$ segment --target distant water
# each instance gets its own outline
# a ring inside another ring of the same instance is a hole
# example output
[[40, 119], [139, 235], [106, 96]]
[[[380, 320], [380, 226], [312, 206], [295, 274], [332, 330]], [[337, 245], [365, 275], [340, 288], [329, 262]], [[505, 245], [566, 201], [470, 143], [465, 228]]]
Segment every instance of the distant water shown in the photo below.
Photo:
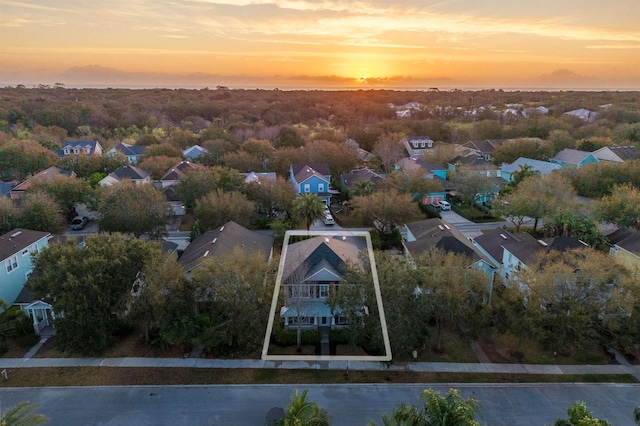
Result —
[[[422, 86], [410, 87], [403, 86], [399, 87], [371, 86], [363, 86], [359, 87], [347, 86], [320, 86], [316, 87], [304, 86], [249, 85], [225, 85], [219, 87], [225, 87], [229, 89], [244, 90], [271, 90], [294, 91], [366, 91], [375, 90], [380, 91], [384, 90], [399, 91], [434, 91], [434, 87], [426, 87]], [[575, 92], [587, 92], [640, 91], [640, 88], [572, 88], [500, 87], [472, 87], [438, 86], [438, 91], [451, 91], [455, 90], [470, 91], [477, 91], [492, 90], [510, 92], [522, 91], [523, 92], [562, 92], [566, 91]], [[166, 89], [177, 90], [181, 89], [192, 90], [200, 90], [204, 89], [217, 90], [216, 86], [212, 87], [201, 85], [142, 85], [120, 84], [88, 84], [86, 85], [65, 85], [64, 88], [87, 89], [105, 89], [109, 88], [116, 89], [146, 90], [151, 89]], [[34, 88], [39, 87], [36, 85], [24, 85], [28, 88]]]

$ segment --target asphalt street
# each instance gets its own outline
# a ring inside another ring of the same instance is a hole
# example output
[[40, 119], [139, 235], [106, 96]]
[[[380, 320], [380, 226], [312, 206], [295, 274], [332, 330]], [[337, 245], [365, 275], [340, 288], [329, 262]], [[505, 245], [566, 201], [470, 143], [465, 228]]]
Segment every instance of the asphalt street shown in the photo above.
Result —
[[252, 385], [123, 387], [21, 388], [1, 389], [0, 394], [3, 409], [23, 400], [40, 403], [39, 411], [49, 417], [51, 426], [97, 425], [104, 426], [145, 425], [229, 425], [234, 426], [263, 425], [266, 413], [275, 406], [285, 407], [295, 389], [309, 389], [308, 399], [329, 410], [333, 420], [331, 425], [367, 425], [369, 420], [375, 420], [379, 425], [381, 413], [390, 413], [398, 402], [418, 403], [420, 391], [428, 387], [443, 392], [452, 387], [458, 389], [464, 397], [472, 397], [480, 400], [482, 404], [476, 419], [485, 425], [533, 426], [553, 424], [557, 418], [565, 416], [567, 408], [576, 400], [584, 400], [596, 417], [608, 419], [615, 426], [633, 425], [633, 408], [640, 404], [640, 385], [608, 384], [467, 384], [365, 385], [348, 385]]

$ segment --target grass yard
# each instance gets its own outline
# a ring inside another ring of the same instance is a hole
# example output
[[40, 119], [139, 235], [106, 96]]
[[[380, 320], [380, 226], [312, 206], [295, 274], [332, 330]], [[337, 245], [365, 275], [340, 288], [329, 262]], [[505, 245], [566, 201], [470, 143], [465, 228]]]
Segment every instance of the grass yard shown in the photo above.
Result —
[[423, 346], [417, 350], [418, 357], [414, 360], [411, 353], [393, 353], [393, 359], [397, 362], [408, 362], [412, 361], [419, 362], [451, 362], [474, 363], [478, 361], [470, 346], [470, 342], [453, 332], [445, 331], [443, 335], [442, 343], [444, 350], [442, 353], [436, 353], [433, 349], [437, 344], [435, 328], [430, 327], [430, 338]]
[[554, 355], [553, 351], [546, 350], [537, 342], [530, 340], [526, 340], [521, 343], [520, 352], [524, 353], [524, 358], [519, 358], [514, 356], [514, 352], [518, 347], [518, 342], [516, 337], [511, 335], [501, 335], [499, 336], [487, 336], [480, 339], [479, 343], [483, 350], [492, 362], [503, 363], [557, 364], [564, 365], [604, 365], [612, 362], [603, 348], [595, 344], [590, 347], [579, 350], [578, 349], [571, 351], [571, 356]]
[[637, 383], [631, 375], [537, 375], [446, 373], [432, 373], [381, 371], [360, 371], [350, 370], [348, 374], [340, 370], [233, 369], [160, 368], [119, 368], [97, 367], [79, 367], [77, 368], [47, 368], [11, 369], [7, 371], [8, 379], [0, 381], [0, 387], [82, 386], [151, 385], [242, 384], [309, 384], [350, 383], [543, 383], [581, 382], [600, 383]]

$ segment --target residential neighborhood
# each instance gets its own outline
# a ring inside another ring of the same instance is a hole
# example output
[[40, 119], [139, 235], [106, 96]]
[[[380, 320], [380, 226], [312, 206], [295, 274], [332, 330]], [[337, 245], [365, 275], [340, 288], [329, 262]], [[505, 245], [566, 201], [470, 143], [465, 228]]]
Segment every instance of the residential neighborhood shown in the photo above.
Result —
[[[630, 365], [640, 364], [640, 244], [640, 171], [637, 124], [617, 123], [606, 137], [588, 127], [613, 119], [610, 108], [590, 115], [539, 113], [537, 102], [468, 109], [449, 108], [438, 100], [441, 92], [431, 91], [432, 103], [413, 102], [378, 117], [390, 131], [356, 115], [350, 123], [320, 114], [296, 125], [247, 118], [234, 123], [206, 116], [197, 128], [186, 118], [168, 118], [154, 129], [131, 126], [116, 131], [94, 124], [89, 138], [51, 124], [34, 127], [25, 121], [6, 121], [0, 142], [3, 195], [0, 199], [1, 310], [11, 330], [0, 349], [12, 354], [22, 350], [17, 341], [42, 342], [35, 350], [47, 356], [97, 356], [112, 351], [179, 355], [203, 359], [308, 359], [314, 361], [363, 360], [398, 363], [465, 362], [579, 364], [584, 359], [605, 365], [617, 362], [611, 352]], [[554, 129], [538, 135], [539, 119]], [[217, 100], [218, 89], [204, 93]], [[22, 317], [28, 328], [14, 326]]]

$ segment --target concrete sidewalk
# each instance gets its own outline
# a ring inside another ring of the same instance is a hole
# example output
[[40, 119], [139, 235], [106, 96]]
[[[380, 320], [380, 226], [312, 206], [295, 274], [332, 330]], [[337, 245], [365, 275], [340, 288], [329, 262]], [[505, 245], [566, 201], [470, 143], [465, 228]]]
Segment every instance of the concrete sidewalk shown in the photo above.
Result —
[[0, 369], [58, 367], [131, 367], [154, 368], [188, 368], [221, 369], [249, 368], [254, 369], [307, 369], [324, 370], [399, 371], [452, 373], [495, 373], [556, 375], [567, 374], [630, 374], [640, 380], [640, 366], [622, 365], [557, 365], [523, 364], [425, 362], [392, 363], [347, 361], [272, 361], [241, 359], [169, 358], [2, 358], [0, 362]]

